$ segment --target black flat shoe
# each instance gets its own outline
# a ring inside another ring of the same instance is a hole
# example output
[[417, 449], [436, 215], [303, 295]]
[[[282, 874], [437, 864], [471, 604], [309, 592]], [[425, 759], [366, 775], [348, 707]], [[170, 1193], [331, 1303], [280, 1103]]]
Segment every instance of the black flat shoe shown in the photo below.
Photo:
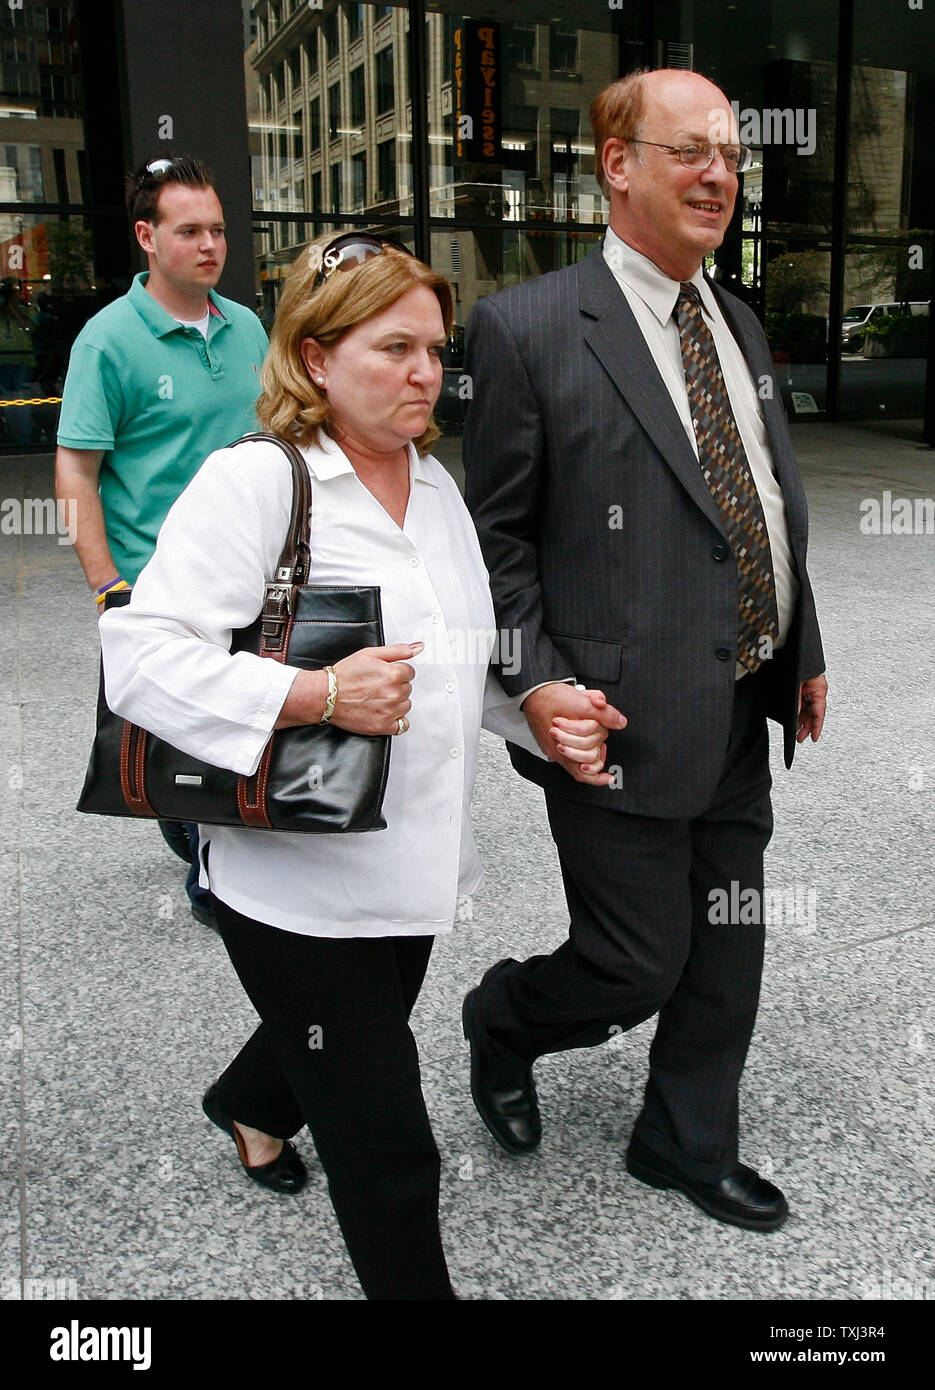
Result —
[[535, 1085], [530, 1067], [493, 1043], [479, 1018], [477, 1004], [479, 989], [475, 988], [465, 996], [462, 1011], [462, 1029], [470, 1048], [470, 1082], [472, 1098], [481, 1118], [497, 1142], [512, 1156], [533, 1151], [541, 1141], [541, 1122]]
[[234, 1139], [242, 1166], [247, 1176], [259, 1184], [276, 1192], [295, 1194], [305, 1185], [308, 1175], [305, 1165], [291, 1142], [284, 1139], [282, 1151], [276, 1158], [265, 1164], [253, 1166], [247, 1165], [245, 1148], [242, 1136], [237, 1132], [232, 1119], [223, 1108], [212, 1085], [204, 1095], [202, 1105], [205, 1114], [215, 1125]]
[[781, 1191], [748, 1166], [739, 1164], [734, 1171], [716, 1184], [704, 1184], [666, 1170], [664, 1160], [637, 1140], [632, 1140], [626, 1155], [626, 1170], [638, 1180], [658, 1189], [676, 1189], [688, 1196], [701, 1210], [721, 1221], [751, 1230], [772, 1231], [781, 1226], [788, 1216], [788, 1205]]

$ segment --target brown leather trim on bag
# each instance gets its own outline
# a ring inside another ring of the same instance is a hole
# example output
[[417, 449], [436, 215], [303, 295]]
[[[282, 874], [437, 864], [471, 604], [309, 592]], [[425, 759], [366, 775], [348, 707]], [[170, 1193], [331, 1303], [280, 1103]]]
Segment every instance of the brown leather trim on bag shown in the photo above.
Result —
[[237, 789], [238, 809], [245, 826], [253, 828], [273, 829], [268, 813], [266, 802], [269, 778], [272, 746], [272, 737], [265, 749], [256, 773], [250, 777], [241, 776], [238, 780]]
[[[253, 828], [273, 829], [267, 808], [267, 800], [274, 733], [270, 738], [263, 753], [256, 773], [249, 777], [242, 776], [238, 779], [237, 790], [238, 810], [246, 826]], [[266, 637], [261, 637], [258, 654], [285, 665], [294, 624], [294, 617], [290, 612], [276, 650], [268, 650]]]
[[120, 768], [121, 786], [124, 798], [129, 809], [135, 815], [155, 817], [156, 813], [146, 796], [145, 787], [145, 766], [146, 732], [125, 719], [121, 737]]

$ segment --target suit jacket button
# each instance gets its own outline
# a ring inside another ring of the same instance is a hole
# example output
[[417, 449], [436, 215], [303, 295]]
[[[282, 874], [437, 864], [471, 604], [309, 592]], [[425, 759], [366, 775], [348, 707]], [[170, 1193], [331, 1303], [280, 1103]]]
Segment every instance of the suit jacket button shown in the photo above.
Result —
[[727, 546], [723, 544], [717, 544], [713, 550], [713, 558], [717, 561], [725, 561], [729, 554], [729, 550]]
[[731, 652], [727, 649], [723, 647], [716, 649], [715, 654], [718, 660], [724, 662], [728, 661], [731, 657]]

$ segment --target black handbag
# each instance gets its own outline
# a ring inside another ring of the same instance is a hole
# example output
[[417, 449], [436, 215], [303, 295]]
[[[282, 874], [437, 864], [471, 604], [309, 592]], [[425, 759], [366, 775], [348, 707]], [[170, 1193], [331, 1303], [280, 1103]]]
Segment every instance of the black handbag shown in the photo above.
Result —
[[[305, 833], [361, 832], [386, 828], [382, 806], [389, 766], [390, 736], [356, 734], [330, 724], [304, 725], [273, 732], [254, 775], [247, 777], [202, 761], [114, 714], [107, 706], [102, 667], [98, 698], [96, 734], [78, 810], [86, 813], [151, 818]], [[366, 646], [384, 645], [379, 586], [308, 585], [311, 487], [307, 466], [295, 446], [277, 436], [257, 433], [243, 438], [276, 443], [290, 458], [293, 475], [293, 509], [288, 533], [273, 580], [267, 583], [262, 610], [252, 626], [233, 633], [231, 652], [246, 651], [303, 669], [319, 670]], [[110, 607], [130, 601], [129, 592], [112, 595]]]

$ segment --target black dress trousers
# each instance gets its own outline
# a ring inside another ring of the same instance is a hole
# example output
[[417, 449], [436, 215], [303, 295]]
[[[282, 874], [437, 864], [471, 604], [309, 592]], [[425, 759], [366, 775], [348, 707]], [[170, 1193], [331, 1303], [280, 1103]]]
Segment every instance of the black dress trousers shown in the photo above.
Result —
[[744, 890], [754, 889], [762, 906], [763, 854], [772, 832], [768, 736], [759, 676], [746, 676], [736, 684], [731, 732], [716, 793], [705, 813], [691, 819], [655, 819], [591, 806], [546, 793], [550, 826], [559, 854], [570, 917], [569, 939], [551, 954], [501, 962], [485, 975], [479, 1000], [483, 1021], [496, 1039], [526, 1061], [565, 1049], [597, 1045], [659, 1013], [643, 1106], [632, 1132], [687, 1178], [717, 1183], [738, 1161], [738, 1087], [756, 1017], [764, 947], [762, 911], [755, 922], [718, 924], [714, 890], [723, 890], [736, 901], [750, 902]]
[[453, 1300], [438, 1227], [440, 1160], [422, 1094], [417, 1049], [408, 1021], [426, 971], [433, 938], [427, 936], [341, 939], [304, 936], [251, 920], [216, 899], [219, 927], [226, 950], [262, 1022], [217, 1083], [221, 1103], [238, 1123], [287, 1139], [306, 1122], [327, 1177], [330, 1197], [353, 1264], [368, 1300]]

